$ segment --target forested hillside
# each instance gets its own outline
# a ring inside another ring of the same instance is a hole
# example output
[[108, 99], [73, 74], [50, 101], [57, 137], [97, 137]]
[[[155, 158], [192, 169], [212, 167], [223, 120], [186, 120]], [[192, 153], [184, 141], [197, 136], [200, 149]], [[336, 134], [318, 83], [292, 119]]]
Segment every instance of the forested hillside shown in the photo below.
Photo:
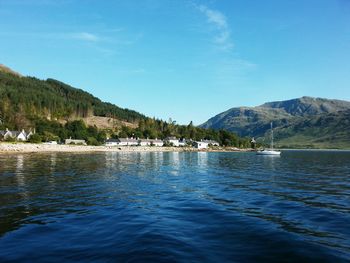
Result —
[[[149, 118], [144, 115], [132, 110], [124, 109], [110, 103], [103, 102], [99, 99], [81, 89], [77, 89], [54, 79], [40, 80], [33, 77], [24, 77], [4, 66], [0, 66], [0, 130], [6, 128], [19, 130], [24, 129], [36, 129], [35, 141], [62, 140], [69, 137], [87, 140], [89, 144], [100, 144], [108, 137], [164, 138], [170, 136], [195, 140], [208, 139], [218, 140], [222, 145], [241, 147], [250, 147], [250, 138], [242, 138], [231, 132], [221, 130], [207, 129], [196, 127], [191, 123], [187, 125], [177, 125], [175, 121], [165, 121], [153, 118]], [[107, 128], [103, 125], [88, 125], [88, 120], [95, 116], [106, 117], [106, 122], [117, 123], [119, 125], [111, 125]]]
[[68, 85], [53, 79], [41, 80], [31, 77], [22, 77], [9, 72], [5, 72], [0, 70], [0, 95], [1, 99], [0, 108], [0, 117], [2, 121], [8, 123], [10, 126], [21, 127], [31, 126], [31, 119], [40, 117], [53, 120], [67, 119], [71, 117], [104, 116], [111, 117], [130, 122], [136, 122], [147, 117], [139, 113], [128, 109], [120, 108], [112, 104], [103, 102], [99, 99], [82, 90], [74, 88]]

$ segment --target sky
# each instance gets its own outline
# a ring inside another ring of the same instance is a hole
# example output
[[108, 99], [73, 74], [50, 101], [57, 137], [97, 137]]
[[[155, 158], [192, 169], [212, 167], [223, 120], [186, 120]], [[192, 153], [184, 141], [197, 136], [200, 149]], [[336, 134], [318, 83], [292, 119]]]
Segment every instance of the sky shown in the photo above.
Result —
[[0, 0], [0, 62], [25, 76], [34, 76], [41, 79], [53, 78], [89, 92], [103, 100], [113, 103], [121, 107], [136, 110], [148, 116], [167, 120], [171, 118], [180, 124], [188, 124], [191, 120], [197, 126], [217, 114], [233, 107], [259, 105], [269, 101], [283, 100], [306, 96], [350, 100], [350, 0], [197, 0], [39, 0]]

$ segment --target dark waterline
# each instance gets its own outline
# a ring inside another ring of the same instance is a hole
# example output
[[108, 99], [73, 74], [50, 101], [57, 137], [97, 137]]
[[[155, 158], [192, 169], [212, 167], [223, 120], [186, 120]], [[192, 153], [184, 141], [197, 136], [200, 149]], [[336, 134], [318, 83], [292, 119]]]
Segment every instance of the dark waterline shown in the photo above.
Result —
[[154, 153], [34, 154], [0, 155], [0, 262], [14, 261], [35, 262], [80, 261], [147, 262], [350, 262], [350, 152], [326, 151], [284, 151], [281, 157], [267, 156], [258, 156], [252, 153]]

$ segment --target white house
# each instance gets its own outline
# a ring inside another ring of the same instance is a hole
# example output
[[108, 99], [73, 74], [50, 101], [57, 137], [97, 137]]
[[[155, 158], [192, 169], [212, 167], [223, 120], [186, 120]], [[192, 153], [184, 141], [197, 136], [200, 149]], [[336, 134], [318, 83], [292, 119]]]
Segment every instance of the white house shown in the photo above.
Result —
[[179, 146], [181, 147], [185, 147], [187, 144], [186, 139], [182, 138], [184, 139], [180, 139], [179, 142]]
[[139, 145], [139, 143], [137, 139], [131, 138], [120, 138], [116, 139], [110, 139], [106, 140], [105, 145], [106, 146], [135, 146]]
[[202, 142], [208, 143], [209, 146], [220, 146], [219, 142], [218, 142], [214, 140], [202, 140]]
[[11, 132], [12, 131], [9, 131], [6, 127], [6, 130], [1, 130], [0, 132], [0, 136], [2, 140], [6, 140], [10, 138], [13, 138], [13, 136]]
[[200, 141], [195, 141], [194, 143], [194, 147], [198, 149], [204, 149], [208, 148], [209, 144], [208, 142]]
[[16, 140], [21, 141], [27, 141], [27, 134], [22, 128], [22, 131], [21, 132], [17, 132], [19, 131], [14, 132], [16, 137], [15, 136]]
[[119, 139], [108, 139], [107, 141], [106, 139], [105, 146], [118, 146], [120, 142]]
[[168, 137], [163, 141], [176, 147], [180, 146], [179, 145], [179, 139], [178, 139], [175, 137]]
[[164, 145], [164, 142], [162, 140], [156, 139], [140, 139], [139, 141], [139, 145], [142, 146], [156, 146], [160, 147]]
[[137, 146], [138, 144], [138, 140], [134, 138], [119, 138], [118, 141], [119, 139], [119, 144], [117, 145], [124, 146]]
[[156, 139], [152, 141], [153, 145], [155, 146], [162, 147], [164, 144], [163, 140], [157, 139]]
[[26, 133], [22, 128], [22, 131], [12, 131], [7, 129], [5, 130], [0, 131], [0, 139], [5, 140], [10, 139], [10, 138], [14, 139], [18, 141], [27, 141], [33, 133], [32, 132]]

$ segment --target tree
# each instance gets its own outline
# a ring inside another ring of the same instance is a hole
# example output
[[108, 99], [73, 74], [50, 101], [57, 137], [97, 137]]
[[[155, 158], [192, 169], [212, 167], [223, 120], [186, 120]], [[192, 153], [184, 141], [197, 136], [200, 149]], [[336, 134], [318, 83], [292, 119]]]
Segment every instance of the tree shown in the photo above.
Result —
[[29, 142], [34, 143], [40, 143], [42, 142], [42, 138], [39, 134], [35, 133], [36, 134], [31, 135], [29, 139]]

